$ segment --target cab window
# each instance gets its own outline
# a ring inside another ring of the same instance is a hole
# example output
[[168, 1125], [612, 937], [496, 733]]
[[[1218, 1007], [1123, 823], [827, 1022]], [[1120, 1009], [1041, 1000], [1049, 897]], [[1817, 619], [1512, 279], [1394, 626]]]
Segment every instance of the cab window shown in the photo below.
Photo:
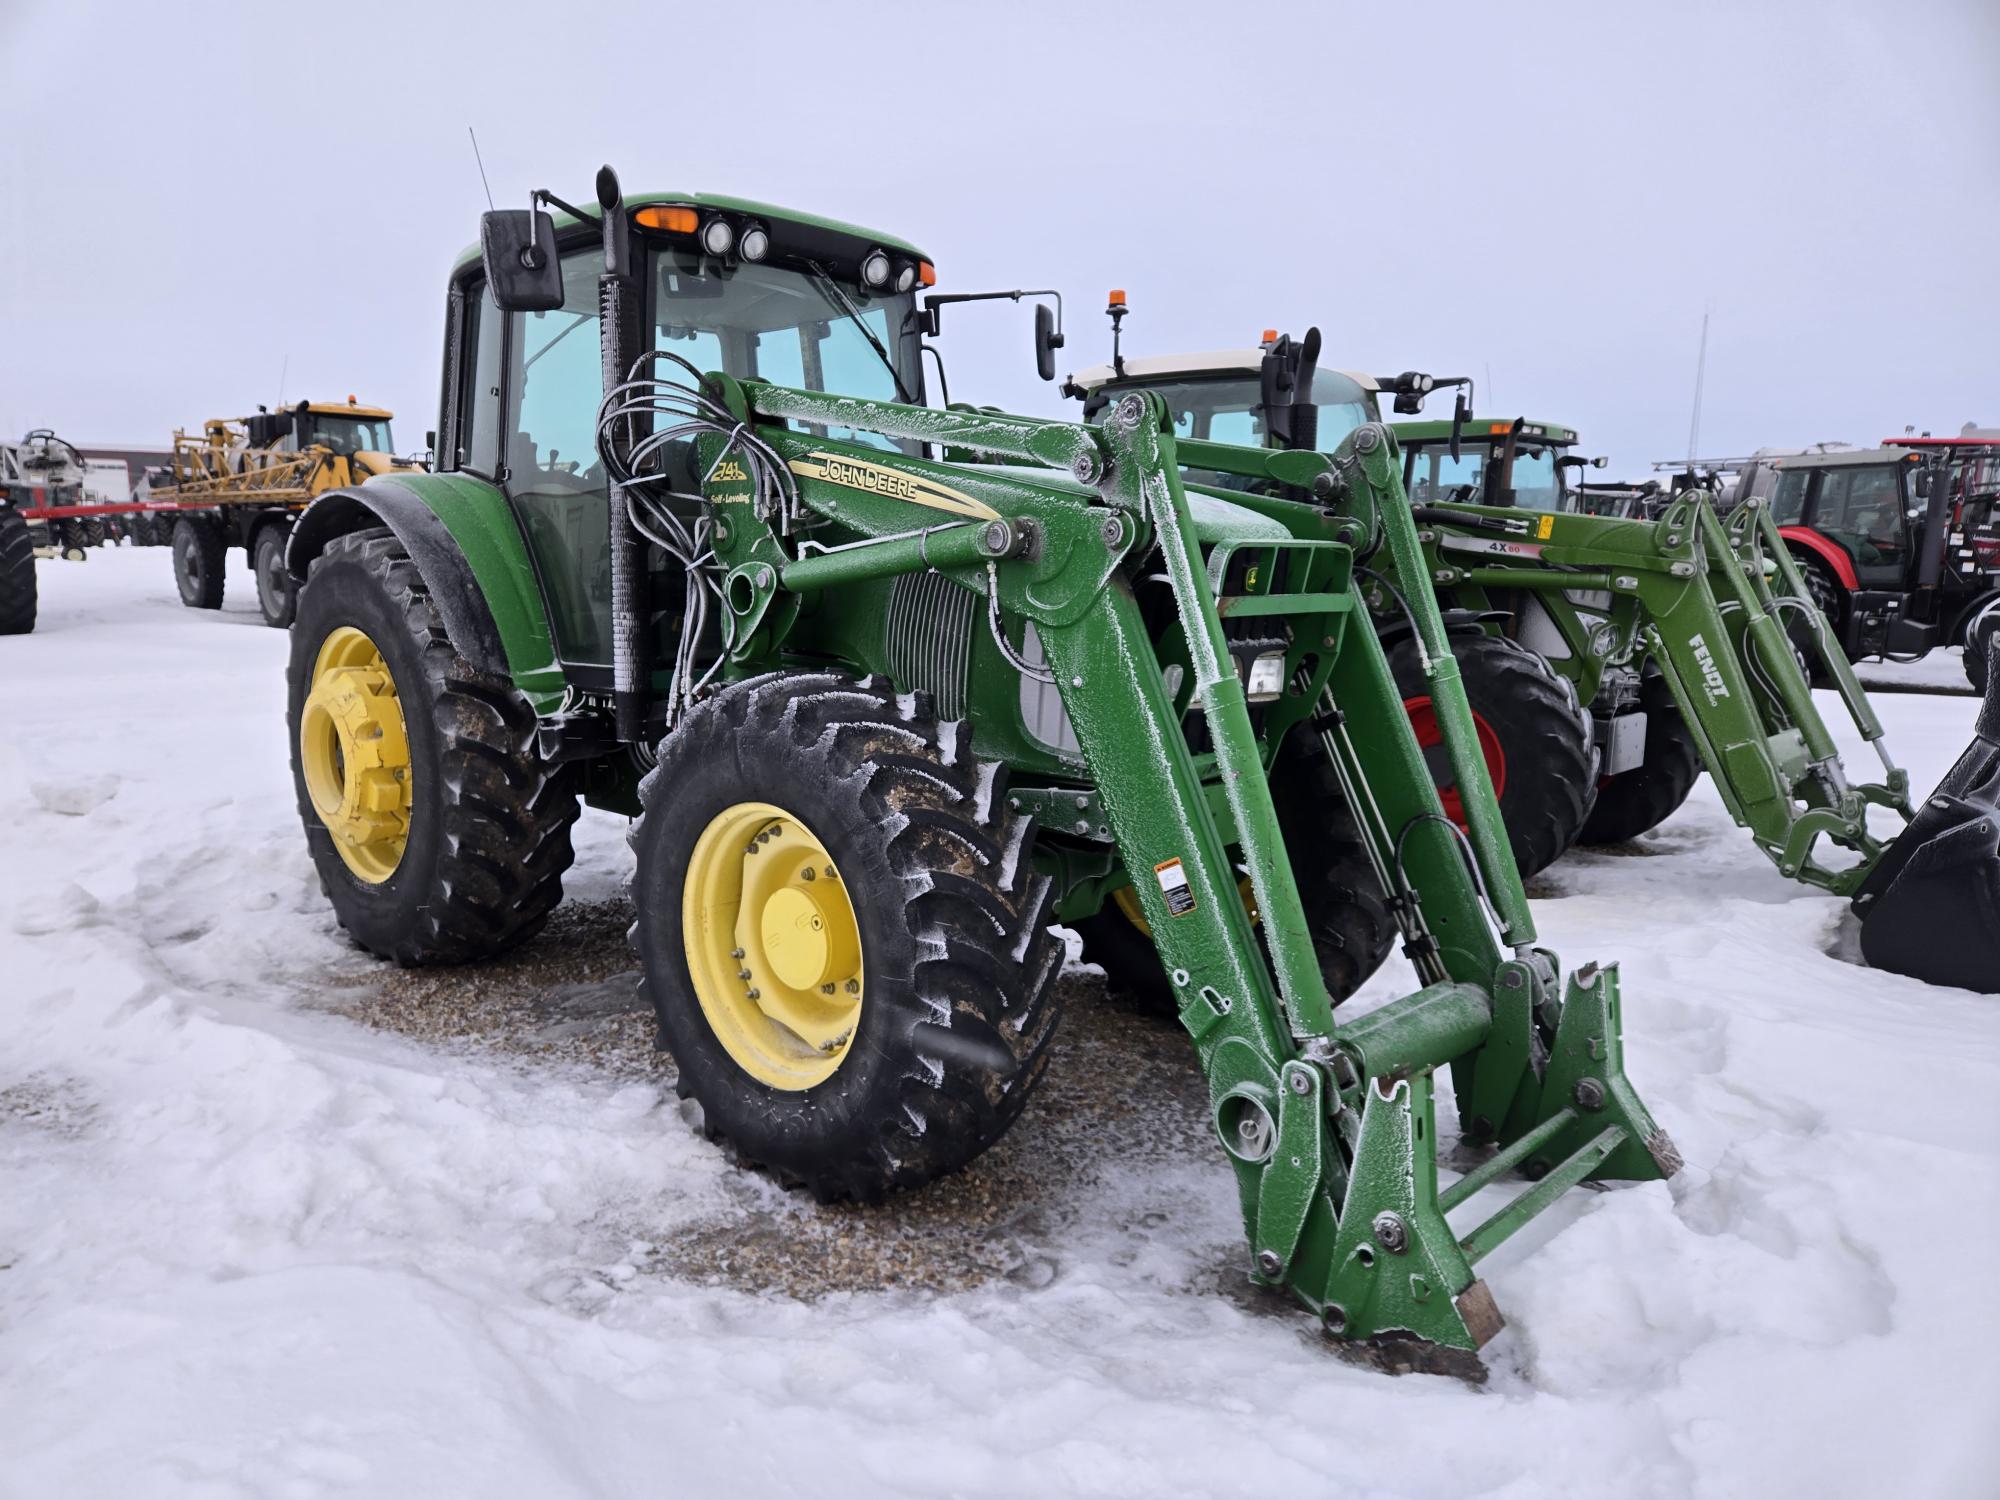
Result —
[[512, 314], [503, 448], [504, 488], [515, 509], [537, 567], [560, 654], [566, 661], [608, 664], [610, 577], [607, 476], [598, 457], [594, 428], [602, 392], [597, 283], [603, 261], [600, 249], [569, 255], [563, 261], [564, 306], [552, 311]]
[[1854, 559], [1858, 578], [1866, 585], [1890, 584], [1900, 577], [1907, 551], [1907, 526], [1897, 466], [1879, 466], [1831, 468], [1823, 470], [1814, 511], [1814, 527], [1843, 545]]
[[[702, 372], [717, 370], [737, 378], [888, 402], [923, 403], [914, 297], [907, 293], [873, 294], [845, 283], [834, 284], [804, 271], [746, 263], [720, 268], [687, 251], [664, 247], [654, 252], [655, 349], [677, 355]], [[839, 440], [918, 454], [922, 445], [844, 428], [816, 428], [794, 427]], [[676, 378], [670, 363], [657, 369], [662, 379]]]
[[1414, 447], [1411, 451], [1410, 467], [1406, 485], [1410, 499], [1417, 503], [1431, 503], [1457, 500], [1464, 503], [1482, 503], [1489, 451], [1484, 444], [1464, 444], [1458, 459], [1453, 459], [1446, 445]]
[[1772, 515], [1779, 526], [1789, 526], [1801, 524], [1804, 515], [1807, 487], [1811, 471], [1801, 469], [1781, 471], [1771, 504]]

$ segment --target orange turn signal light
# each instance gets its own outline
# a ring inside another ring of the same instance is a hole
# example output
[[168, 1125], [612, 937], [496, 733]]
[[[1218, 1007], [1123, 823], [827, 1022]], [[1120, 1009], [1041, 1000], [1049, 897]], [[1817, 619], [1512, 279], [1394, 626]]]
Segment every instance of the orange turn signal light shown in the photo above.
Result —
[[1262, 338], [1262, 343], [1267, 345], [1275, 344], [1278, 338], [1278, 331], [1274, 328], [1268, 328], [1263, 331]]
[[635, 211], [635, 222], [642, 228], [692, 234], [698, 228], [698, 215], [695, 209], [684, 206], [650, 205]]
[[1121, 307], [1126, 305], [1126, 292], [1120, 288], [1109, 291], [1108, 298], [1108, 306]]
[[1490, 435], [1508, 433], [1511, 429], [1512, 424], [1499, 422], [1489, 424], [1488, 431]]
[[926, 260], [919, 260], [918, 265], [918, 277], [921, 284], [925, 286], [935, 286], [937, 278], [936, 269], [932, 263]]

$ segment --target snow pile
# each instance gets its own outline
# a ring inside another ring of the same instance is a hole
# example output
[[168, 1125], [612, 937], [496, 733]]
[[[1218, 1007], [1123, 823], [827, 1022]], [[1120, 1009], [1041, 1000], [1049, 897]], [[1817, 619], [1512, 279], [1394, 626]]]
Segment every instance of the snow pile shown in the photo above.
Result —
[[[888, 1291], [805, 1303], [678, 1281], [646, 1269], [651, 1250], [724, 1204], [757, 1194], [649, 1082], [423, 1046], [354, 1024], [337, 1005], [379, 973], [333, 929], [297, 832], [283, 737], [283, 636], [258, 624], [242, 573], [222, 616], [180, 609], [158, 551], [44, 569], [42, 629], [0, 644], [0, 1039], [0, 1495], [1239, 1495], [1266, 1483], [1376, 1495], [1990, 1495], [1997, 1321], [1980, 1266], [2000, 1231], [2000, 1004], [1853, 966], [1843, 904], [1785, 882], [1729, 822], [1709, 786], [1639, 853], [1574, 856], [1546, 877], [1536, 919], [1567, 961], [1622, 960], [1632, 1075], [1690, 1164], [1675, 1184], [1575, 1194], [1481, 1267], [1511, 1327], [1490, 1349], [1491, 1385], [1383, 1376], [1335, 1360], [1299, 1315], [1235, 1290], [1234, 1190], [1219, 1154], [1155, 1179], [1109, 1162], [1108, 1206], [1150, 1209], [1144, 1234], [1086, 1231], [1039, 1275], [940, 1297]], [[1876, 700], [1919, 788], [1931, 785], [1970, 732], [1972, 699], [1897, 695]], [[624, 875], [620, 824], [588, 818], [573, 893], [604, 896]]]

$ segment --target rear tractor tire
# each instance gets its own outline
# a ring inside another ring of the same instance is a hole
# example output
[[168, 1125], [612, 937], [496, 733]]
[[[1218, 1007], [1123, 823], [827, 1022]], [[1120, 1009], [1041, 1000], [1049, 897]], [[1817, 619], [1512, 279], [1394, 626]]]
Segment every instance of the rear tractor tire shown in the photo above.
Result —
[[[1573, 685], [1556, 673], [1542, 657], [1504, 636], [1456, 633], [1451, 642], [1519, 874], [1525, 880], [1549, 866], [1577, 840], [1596, 802], [1598, 757], [1592, 721], [1578, 703]], [[1413, 637], [1406, 637], [1388, 647], [1388, 659], [1410, 720], [1438, 785], [1445, 814], [1464, 828], [1463, 811]]]
[[1699, 750], [1662, 675], [1649, 664], [1641, 686], [1640, 704], [1647, 717], [1645, 755], [1641, 765], [1601, 782], [1594, 807], [1578, 840], [1584, 845], [1606, 845], [1628, 841], [1660, 825], [1685, 802], [1702, 770]]
[[296, 613], [297, 589], [286, 564], [286, 549], [289, 536], [288, 528], [278, 524], [268, 524], [258, 530], [252, 548], [252, 562], [260, 610], [267, 625], [282, 629], [290, 625]]
[[226, 542], [220, 523], [205, 517], [181, 517], [176, 520], [171, 541], [174, 574], [182, 602], [186, 607], [213, 610], [220, 609], [223, 601], [226, 572]]
[[372, 528], [337, 538], [313, 562], [291, 631], [287, 710], [295, 789], [311, 855], [340, 925], [364, 948], [403, 965], [488, 959], [533, 936], [559, 901], [579, 805], [571, 777], [537, 758], [535, 713], [510, 681], [476, 670], [453, 647], [418, 569], [391, 532]]
[[884, 679], [783, 672], [732, 685], [696, 708], [667, 741], [641, 789], [643, 813], [633, 833], [636, 918], [632, 932], [664, 1046], [678, 1064], [680, 1095], [700, 1103], [706, 1130], [727, 1140], [742, 1158], [823, 1199], [872, 1199], [958, 1170], [997, 1140], [1018, 1115], [1044, 1069], [1057, 1022], [1062, 947], [1050, 927], [1051, 884], [1032, 869], [1033, 820], [1008, 810], [1003, 769], [973, 759], [966, 726], [933, 720], [925, 694], [901, 700]]
[[[1814, 557], [1795, 554], [1793, 558], [1805, 583], [1809, 597], [1825, 624], [1828, 637], [1824, 643], [1825, 650], [1844, 652], [1847, 592], [1825, 564]], [[1807, 671], [1808, 680], [1815, 686], [1826, 685], [1832, 681], [1831, 675], [1820, 664], [1821, 655], [1812, 624], [1799, 610], [1786, 610], [1783, 623]]]
[[[1334, 769], [1312, 731], [1302, 727], [1285, 740], [1270, 778], [1272, 795], [1324, 982], [1334, 1005], [1349, 997], [1382, 964], [1393, 944], [1397, 931]], [[1108, 989], [1126, 995], [1147, 1011], [1174, 1016], [1180, 1002], [1128, 886], [1098, 912], [1074, 924], [1083, 941], [1083, 958], [1105, 969]]]
[[0, 636], [32, 633], [36, 621], [38, 601], [38, 584], [30, 525], [12, 505], [0, 504]]

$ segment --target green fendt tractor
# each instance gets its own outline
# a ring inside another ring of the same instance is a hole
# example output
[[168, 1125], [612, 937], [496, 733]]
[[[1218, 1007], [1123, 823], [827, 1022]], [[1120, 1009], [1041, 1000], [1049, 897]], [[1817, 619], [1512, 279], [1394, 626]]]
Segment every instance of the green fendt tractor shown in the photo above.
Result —
[[[1391, 436], [1366, 423], [1330, 457], [1176, 441], [1157, 397], [1133, 391], [1092, 426], [925, 404], [918, 345], [952, 297], [917, 298], [935, 274], [918, 248], [885, 234], [705, 194], [624, 198], [607, 167], [591, 212], [538, 192], [528, 211], [492, 213], [450, 280], [438, 473], [387, 476], [319, 498], [295, 527], [288, 559], [302, 585], [292, 636], [290, 711], [299, 804], [309, 845], [339, 921], [368, 948], [406, 964], [494, 955], [534, 932], [558, 898], [578, 799], [635, 814], [634, 943], [680, 1086], [743, 1157], [823, 1196], [869, 1199], [958, 1168], [1007, 1129], [1042, 1071], [1056, 1021], [1057, 921], [1075, 921], [1129, 886], [1212, 1087], [1214, 1131], [1238, 1177], [1254, 1280], [1290, 1290], [1342, 1338], [1465, 1354], [1500, 1326], [1475, 1264], [1579, 1181], [1664, 1177], [1679, 1160], [1624, 1076], [1618, 971], [1592, 964], [1567, 979], [1536, 939], [1433, 599], [1408, 590], [1445, 745], [1462, 768], [1464, 832], [1445, 817], [1352, 579], [1355, 550], [1383, 545], [1421, 569]], [[1332, 1007], [1383, 959], [1382, 917], [1402, 938], [1422, 987], [1346, 1023]], [[1475, 1169], [1440, 1187], [1432, 1075], [1446, 1065]], [[1225, 501], [1187, 493], [1183, 461], [1269, 488]], [[1045, 374], [1059, 333], [1042, 308], [1036, 346]], [[1509, 1198], [1492, 1185], [1517, 1169], [1535, 1181]]]
[[[1462, 397], [1452, 421], [1397, 425], [1403, 478], [1424, 553], [1417, 569], [1393, 557], [1376, 564], [1369, 604], [1393, 629], [1411, 594], [1434, 589], [1462, 629], [1453, 642], [1462, 657], [1486, 649], [1478, 638], [1509, 639], [1547, 661], [1591, 708], [1602, 756], [1593, 807], [1578, 836], [1587, 843], [1626, 840], [1656, 825], [1684, 800], [1701, 769], [1709, 771], [1728, 809], [1785, 874], [1851, 899], [1862, 919], [1861, 950], [1872, 964], [1935, 982], [2000, 993], [2000, 697], [1988, 702], [1971, 746], [1920, 810], [1911, 805], [1906, 774], [1888, 757], [1883, 728], [1764, 503], [1753, 497], [1721, 517], [1698, 487], [1670, 496], [1656, 518], [1583, 515], [1566, 499], [1575, 433], [1551, 423], [1477, 418]], [[1313, 384], [1299, 373], [1299, 350], [1317, 350], [1313, 338], [1273, 344], [1261, 358], [1281, 368], [1254, 381], [1216, 379], [1207, 401], [1296, 402]], [[1880, 782], [1852, 780], [1811, 692], [1813, 675], [1822, 674], [1884, 766]], [[1312, 418], [1266, 410], [1256, 420], [1259, 435], [1314, 431]], [[1868, 808], [1891, 807], [1908, 826], [1887, 841], [1868, 829]], [[1404, 412], [1441, 382], [1415, 374], [1394, 381]], [[1512, 770], [1503, 744], [1481, 737], [1495, 782]], [[1123, 381], [1094, 383], [1097, 402], [1116, 399]]]

